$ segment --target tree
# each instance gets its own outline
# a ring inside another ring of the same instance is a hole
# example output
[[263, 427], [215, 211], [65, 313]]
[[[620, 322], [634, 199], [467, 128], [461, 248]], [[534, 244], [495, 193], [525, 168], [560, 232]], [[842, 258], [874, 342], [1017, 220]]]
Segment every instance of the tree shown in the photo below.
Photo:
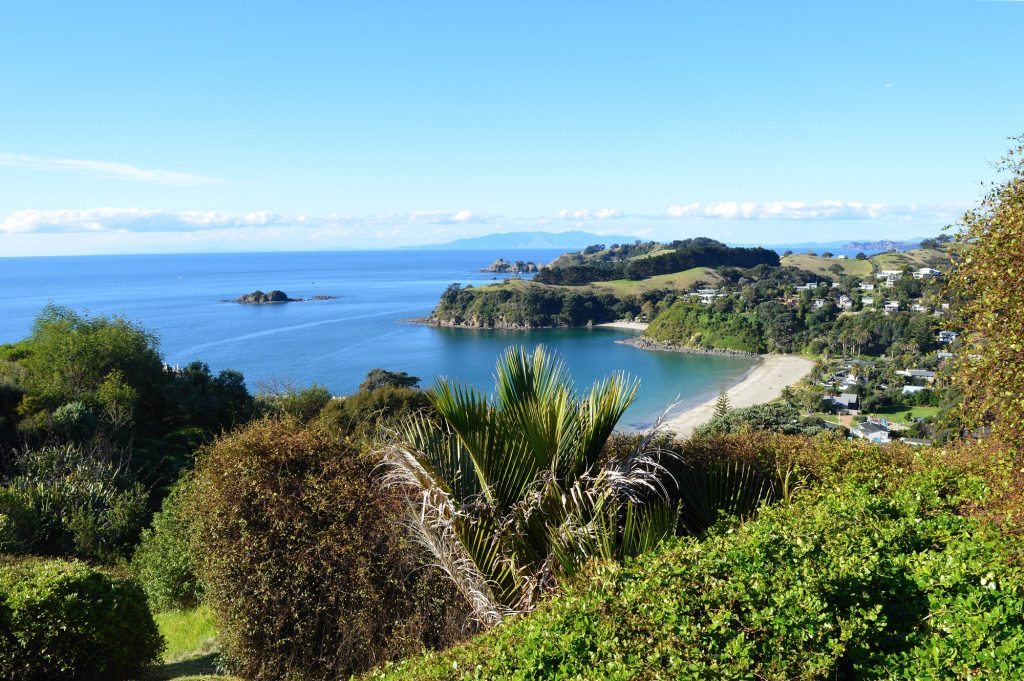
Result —
[[862, 252], [858, 252], [855, 257], [855, 259], [860, 260], [864, 260], [868, 259], [866, 254]]
[[822, 253], [822, 257], [825, 258], [830, 258], [835, 257], [833, 253], [829, 251], [826, 251]]
[[729, 413], [731, 407], [727, 391], [723, 386], [720, 390], [716, 401], [714, 413], [714, 418], [720, 418]]
[[409, 374], [405, 372], [395, 372], [379, 368], [373, 368], [366, 376], [363, 382], [359, 387], [359, 391], [371, 391], [386, 387], [405, 388], [414, 388], [418, 386], [420, 382], [420, 378]]
[[623, 456], [603, 457], [604, 446], [619, 419], [634, 399], [639, 384], [618, 373], [595, 384], [588, 393], [578, 398], [563, 364], [541, 346], [531, 356], [522, 348], [508, 348], [497, 364], [494, 397], [467, 386], [441, 380], [428, 396], [441, 418], [436, 421], [425, 414], [410, 419], [396, 441], [384, 451], [393, 483], [408, 490], [409, 516], [421, 540], [471, 604], [477, 619], [488, 626], [500, 622], [506, 614], [528, 610], [563, 576], [574, 574], [589, 557], [618, 558], [642, 551], [673, 531], [676, 520], [666, 507], [636, 502], [658, 488], [659, 462], [645, 447], [647, 440]]
[[990, 421], [995, 431], [1006, 435], [1007, 442], [1020, 443], [1024, 438], [1024, 307], [1021, 303], [1020, 284], [1024, 274], [1024, 136], [1013, 139], [1015, 145], [999, 164], [999, 171], [1008, 175], [1006, 182], [993, 185], [978, 206], [962, 216], [957, 241], [965, 246], [951, 274], [950, 285], [963, 301], [959, 312], [965, 331], [954, 381], [963, 392], [962, 417], [968, 426], [977, 426]]

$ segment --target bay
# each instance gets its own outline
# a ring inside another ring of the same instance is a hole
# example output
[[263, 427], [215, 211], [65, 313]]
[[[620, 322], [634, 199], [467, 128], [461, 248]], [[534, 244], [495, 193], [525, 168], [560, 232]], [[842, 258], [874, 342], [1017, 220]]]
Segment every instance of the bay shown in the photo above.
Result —
[[[427, 385], [443, 375], [489, 389], [497, 356], [509, 345], [533, 347], [542, 343], [561, 354], [580, 389], [612, 372], [623, 371], [641, 379], [640, 395], [621, 425], [635, 429], [647, 427], [669, 404], [679, 400], [678, 408], [697, 405], [738, 380], [753, 366], [754, 359], [645, 351], [613, 342], [637, 332], [608, 328], [512, 331], [435, 328], [402, 321], [428, 315], [447, 284], [480, 285], [502, 276], [478, 271], [498, 257], [550, 261], [560, 251], [420, 251], [199, 254], [0, 258], [0, 343], [14, 342], [30, 334], [33, 319], [48, 302], [90, 314], [121, 315], [158, 334], [163, 359], [172, 366], [196, 360], [207, 362], [214, 371], [229, 368], [243, 372], [252, 390], [268, 382], [292, 382], [299, 387], [319, 383], [338, 395], [354, 392], [366, 373], [376, 366], [421, 376]], [[293, 297], [338, 296], [332, 300], [257, 306], [225, 302], [256, 289], [280, 289]]]

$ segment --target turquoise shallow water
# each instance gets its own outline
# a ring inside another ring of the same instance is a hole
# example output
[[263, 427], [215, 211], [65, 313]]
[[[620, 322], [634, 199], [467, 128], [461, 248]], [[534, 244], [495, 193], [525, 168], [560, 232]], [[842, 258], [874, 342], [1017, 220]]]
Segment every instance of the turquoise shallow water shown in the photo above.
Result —
[[[752, 367], [754, 359], [643, 351], [613, 342], [635, 332], [609, 329], [538, 330], [523, 332], [442, 329], [405, 323], [401, 320], [428, 314], [448, 283], [483, 284], [495, 276], [478, 271], [499, 256], [548, 261], [558, 252], [422, 251], [204, 254], [36, 258], [0, 258], [0, 343], [16, 341], [30, 333], [33, 318], [48, 301], [93, 314], [120, 314], [159, 334], [165, 361], [174, 365], [202, 359], [214, 369], [240, 369], [253, 389], [263, 381], [290, 380], [302, 386], [318, 382], [337, 394], [351, 393], [373, 366], [405, 371], [422, 377], [427, 384], [442, 375], [486, 388], [491, 385], [496, 356], [507, 346], [545, 344], [560, 352], [581, 388], [612, 371], [625, 371], [642, 379], [641, 393], [622, 425], [642, 429], [678, 397], [682, 406], [699, 404], [715, 394], [722, 385], [735, 382]], [[256, 289], [282, 289], [295, 298], [322, 294], [340, 296], [335, 300], [267, 306], [247, 306], [222, 302]]]

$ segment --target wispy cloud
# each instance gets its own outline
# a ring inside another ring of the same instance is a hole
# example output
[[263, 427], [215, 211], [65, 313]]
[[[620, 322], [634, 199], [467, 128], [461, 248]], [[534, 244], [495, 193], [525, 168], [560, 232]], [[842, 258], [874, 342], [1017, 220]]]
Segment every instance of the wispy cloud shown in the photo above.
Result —
[[944, 206], [930, 205], [894, 205], [855, 201], [823, 200], [812, 201], [738, 202], [734, 201], [703, 204], [699, 202], [670, 205], [666, 212], [668, 218], [681, 219], [775, 220], [810, 220], [821, 221], [844, 220], [872, 220], [885, 219], [900, 220], [923, 219], [950, 219], [962, 212], [963, 206], [953, 205]]
[[146, 169], [123, 163], [89, 160], [52, 158], [8, 153], [0, 153], [0, 166], [16, 167], [34, 170], [90, 173], [104, 177], [173, 186], [192, 186], [218, 184], [223, 182], [219, 179], [190, 173], [166, 170]]
[[560, 210], [556, 215], [557, 218], [564, 219], [586, 220], [591, 219], [601, 220], [608, 219], [614, 219], [624, 217], [624, 213], [620, 209], [614, 208], [603, 208], [601, 209], [584, 209], [572, 211], [565, 209]]
[[597, 233], [629, 227], [631, 234], [638, 234], [659, 224], [687, 221], [697, 224], [709, 220], [721, 223], [767, 220], [774, 221], [875, 221], [881, 224], [903, 223], [940, 225], [955, 220], [965, 209], [965, 205], [893, 205], [854, 201], [824, 200], [820, 201], [728, 202], [673, 204], [660, 214], [628, 213], [616, 208], [563, 210], [552, 216], [518, 217], [480, 214], [469, 209], [449, 210], [425, 210], [373, 216], [323, 216], [295, 215], [265, 211], [235, 213], [216, 211], [174, 211], [135, 207], [110, 207], [56, 210], [18, 210], [0, 219], [0, 234], [107, 233], [209, 233], [217, 231], [286, 230], [306, 235], [356, 233], [368, 238], [400, 242], [420, 241], [435, 237], [459, 237], [493, 231], [496, 226], [509, 230], [584, 228]]

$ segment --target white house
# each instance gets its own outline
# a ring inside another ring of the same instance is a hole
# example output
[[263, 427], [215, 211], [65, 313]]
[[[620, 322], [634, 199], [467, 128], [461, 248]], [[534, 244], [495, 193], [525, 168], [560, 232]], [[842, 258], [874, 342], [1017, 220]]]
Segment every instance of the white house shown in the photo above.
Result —
[[915, 279], [921, 279], [938, 277], [942, 275], [941, 271], [931, 268], [923, 267], [912, 273]]
[[941, 330], [943, 331], [939, 331], [938, 338], [938, 342], [946, 344], [951, 343], [957, 339], [959, 334], [957, 332], [945, 330]]
[[866, 307], [870, 307], [874, 305], [875, 301], [874, 297], [866, 296], [861, 298], [862, 306]]
[[887, 314], [891, 314], [899, 311], [900, 307], [899, 301], [893, 300], [885, 300], [883, 306], [884, 312]]
[[848, 311], [853, 309], [854, 303], [852, 299], [848, 296], [844, 294], [840, 296], [839, 301], [839, 306], [844, 310]]
[[796, 286], [795, 291], [799, 292], [805, 290], [813, 290], [818, 288], [819, 284], [818, 282], [810, 282], [803, 285]]
[[863, 291], [875, 291], [875, 285], [868, 283], [859, 283], [859, 289]]
[[913, 303], [910, 308], [913, 312], [925, 313], [928, 312], [928, 308], [918, 303]]
[[866, 421], [852, 428], [850, 432], [856, 437], [865, 439], [880, 444], [889, 442], [889, 431], [883, 424]]

